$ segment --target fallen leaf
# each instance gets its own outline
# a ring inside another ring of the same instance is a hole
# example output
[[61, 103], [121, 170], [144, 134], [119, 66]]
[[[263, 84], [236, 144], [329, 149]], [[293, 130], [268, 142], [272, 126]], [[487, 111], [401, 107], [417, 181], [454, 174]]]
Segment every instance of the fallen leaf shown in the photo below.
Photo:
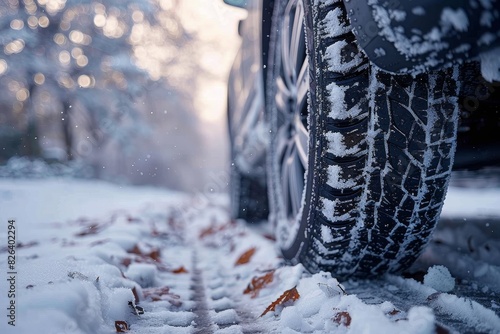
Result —
[[24, 248], [29, 248], [35, 246], [39, 244], [37, 241], [32, 241], [27, 243], [23, 243], [21, 242], [17, 243], [16, 247], [17, 249]]
[[89, 279], [89, 277], [81, 273], [76, 271], [71, 271], [73, 272], [68, 272], [68, 277], [72, 278], [73, 279], [78, 279], [88, 281]]
[[274, 278], [274, 270], [273, 270], [262, 276], [257, 277], [257, 276], [253, 277], [251, 281], [246, 288], [243, 293], [246, 294], [250, 294], [251, 298], [255, 298], [259, 295], [260, 290], [272, 282]]
[[125, 266], [126, 267], [127, 267], [132, 263], [132, 259], [130, 258], [124, 258], [121, 262], [121, 264]]
[[139, 303], [140, 300], [139, 295], [135, 286], [134, 288], [133, 286], [132, 291], [132, 292], [134, 296], [135, 303]]
[[149, 253], [148, 256], [155, 261], [160, 261], [160, 251], [159, 249], [155, 249]]
[[154, 261], [160, 262], [160, 250], [156, 248], [153, 248], [149, 253], [141, 251], [141, 250], [137, 244], [132, 248], [132, 249], [127, 252], [130, 253], [138, 255], [141, 257], [145, 258], [146, 257], [151, 259]]
[[323, 283], [318, 283], [318, 286], [324, 293], [328, 298], [332, 298], [336, 296], [345, 295], [347, 295], [343, 287], [339, 284], [338, 283], [336, 287]]
[[139, 223], [143, 221], [141, 219], [137, 217], [127, 216], [127, 221], [130, 223]]
[[98, 240], [90, 243], [91, 248], [92, 247], [98, 245], [104, 244], [109, 242], [112, 240], [108, 238], [109, 239]]
[[401, 313], [402, 312], [396, 309], [394, 309], [392, 310], [386, 314], [392, 316], [393, 316], [397, 315]]
[[351, 323], [352, 319], [350, 315], [347, 311], [338, 311], [331, 320], [339, 325], [344, 325], [345, 327], [349, 327]]
[[140, 315], [144, 314], [144, 309], [141, 307], [136, 305], [131, 301], [128, 302], [129, 307], [134, 315]]
[[450, 330], [449, 330], [441, 325], [440, 324], [436, 324], [435, 327], [435, 333], [438, 334], [449, 334], [451, 333]]
[[180, 267], [171, 271], [172, 273], [177, 274], [181, 274], [188, 273], [187, 269], [183, 266]]
[[[38, 242], [36, 241], [31, 241], [27, 243], [18, 242], [16, 245], [16, 247], [17, 249], [22, 248], [29, 248], [38, 245]], [[9, 247], [6, 246], [1, 249], [0, 248], [0, 253], [4, 253], [9, 251]]]
[[149, 298], [153, 301], [167, 301], [174, 306], [179, 307], [183, 304], [180, 300], [180, 296], [175, 294], [171, 292], [169, 287], [163, 286], [165, 287], [155, 288], [149, 288], [143, 289], [143, 294], [145, 298]]
[[231, 221], [227, 223], [216, 227], [214, 223], [210, 226], [204, 229], [202, 229], [199, 235], [199, 239], [202, 239], [208, 236], [213, 235], [217, 233], [225, 230], [236, 225], [234, 221]]
[[282, 305], [288, 301], [295, 301], [300, 298], [300, 296], [296, 288], [297, 287], [295, 287], [291, 289], [286, 291], [275, 301], [269, 305], [266, 309], [260, 316], [261, 317], [263, 316], [270, 311], [275, 311], [276, 306]]
[[137, 255], [132, 258], [130, 257], [124, 258], [120, 261], [121, 265], [122, 265], [127, 268], [133, 263], [146, 263], [155, 265], [160, 272], [171, 272], [171, 268], [168, 267], [162, 263], [161, 263], [160, 259], [156, 260], [155, 260], [148, 255], [149, 256]]
[[267, 233], [263, 234], [263, 237], [271, 241], [276, 241], [276, 238], [274, 234], [270, 234]]
[[101, 224], [97, 223], [93, 223], [83, 228], [85, 229], [82, 230], [82, 231], [76, 234], [75, 235], [75, 236], [80, 237], [82, 237], [90, 235], [94, 235], [99, 233], [104, 229], [109, 226], [109, 223], [103, 223]]
[[126, 332], [130, 329], [129, 328], [128, 324], [124, 321], [115, 321], [115, 328], [117, 333], [122, 332]]
[[249, 262], [255, 253], [257, 248], [253, 247], [241, 255], [236, 262], [235, 265], [236, 266], [245, 264]]
[[153, 226], [151, 229], [151, 236], [156, 237], [165, 237], [169, 236], [169, 233], [165, 232], [160, 232], [157, 228]]
[[436, 292], [431, 294], [427, 297], [427, 301], [432, 302], [436, 300], [440, 297], [441, 293], [440, 292]]

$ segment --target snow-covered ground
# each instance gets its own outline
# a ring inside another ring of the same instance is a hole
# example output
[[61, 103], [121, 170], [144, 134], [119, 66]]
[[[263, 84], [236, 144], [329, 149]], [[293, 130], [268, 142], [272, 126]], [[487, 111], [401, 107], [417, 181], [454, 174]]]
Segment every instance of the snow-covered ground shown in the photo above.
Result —
[[[0, 333], [113, 333], [121, 330], [136, 333], [433, 333], [455, 323], [463, 324], [453, 328], [496, 333], [500, 333], [500, 265], [499, 261], [500, 187], [490, 187], [482, 190], [456, 186], [450, 189], [443, 213], [444, 226], [436, 232], [436, 239], [415, 266], [412, 278], [389, 276], [379, 281], [349, 281], [340, 283], [328, 273], [308, 274], [301, 265], [286, 266], [277, 255], [272, 241], [263, 229], [229, 221], [226, 196], [201, 195], [193, 196], [152, 188], [119, 186], [97, 181], [83, 181], [55, 178], [42, 180], [0, 179], [0, 292]], [[8, 220], [14, 220], [17, 249], [14, 267], [9, 269]], [[15, 301], [15, 317], [9, 318], [11, 301]], [[454, 231], [451, 221], [461, 220]], [[15, 291], [15, 297], [8, 297], [9, 290]], [[7, 279], [15, 280], [15, 290]], [[16, 327], [8, 325], [14, 318]]]

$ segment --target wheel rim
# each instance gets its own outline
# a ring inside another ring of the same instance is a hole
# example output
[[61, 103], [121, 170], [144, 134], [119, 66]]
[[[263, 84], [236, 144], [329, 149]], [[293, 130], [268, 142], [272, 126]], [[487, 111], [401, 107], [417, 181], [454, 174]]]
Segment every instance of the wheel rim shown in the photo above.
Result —
[[304, 189], [304, 177], [307, 169], [308, 159], [308, 141], [309, 135], [307, 127], [307, 118], [308, 112], [307, 97], [309, 89], [309, 69], [306, 51], [304, 23], [304, 8], [302, 0], [291, 0], [285, 8], [279, 44], [281, 55], [278, 59], [279, 74], [276, 80], [277, 89], [275, 99], [277, 114], [277, 130], [276, 151], [280, 181], [278, 189], [281, 195], [282, 207], [288, 224], [297, 224], [297, 217], [301, 212]]

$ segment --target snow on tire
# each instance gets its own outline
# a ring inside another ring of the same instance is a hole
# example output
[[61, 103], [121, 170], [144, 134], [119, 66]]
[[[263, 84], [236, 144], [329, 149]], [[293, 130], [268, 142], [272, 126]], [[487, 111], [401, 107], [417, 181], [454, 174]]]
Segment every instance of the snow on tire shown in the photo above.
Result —
[[[269, 79], [268, 106], [272, 137], [268, 160], [269, 194], [272, 220], [275, 224], [277, 241], [285, 258], [292, 262], [301, 262], [311, 271], [330, 270], [338, 277], [369, 276], [402, 271], [414, 261], [426, 244], [439, 216], [449, 180], [455, 150], [458, 115], [458, 67], [417, 76], [388, 74], [375, 68], [358, 48], [341, 1], [286, 0], [276, 2], [271, 40], [271, 69]], [[309, 96], [305, 114], [299, 99], [304, 77], [299, 70], [293, 72], [290, 68], [302, 69], [305, 63], [308, 67], [308, 84]], [[296, 119], [305, 118], [307, 140], [306, 161], [300, 153], [304, 140], [304, 133]], [[305, 32], [297, 33], [296, 19], [305, 22]], [[301, 50], [299, 41], [292, 40], [296, 35], [305, 37], [305, 50]], [[297, 92], [288, 106], [282, 102], [289, 92]], [[306, 51], [304, 63], [295, 53]], [[287, 59], [290, 55], [298, 62], [290, 65]], [[304, 182], [300, 183], [301, 170]]]

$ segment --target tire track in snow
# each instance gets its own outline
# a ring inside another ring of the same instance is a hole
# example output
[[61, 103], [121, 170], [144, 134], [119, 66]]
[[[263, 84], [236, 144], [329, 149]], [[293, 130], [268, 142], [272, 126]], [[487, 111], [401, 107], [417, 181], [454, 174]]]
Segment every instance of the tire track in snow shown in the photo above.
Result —
[[[198, 262], [200, 273], [205, 278], [205, 304], [208, 321], [215, 330], [212, 332], [225, 331], [232, 333], [253, 334], [265, 333], [255, 323], [256, 318], [249, 309], [248, 311], [236, 295], [234, 295], [235, 290], [234, 285], [237, 284], [238, 278], [234, 273], [228, 271], [220, 261], [227, 261], [227, 257], [225, 257], [215, 249], [203, 248], [195, 252], [200, 255]], [[198, 333], [209, 333], [200, 328]], [[199, 324], [195, 327], [199, 328]]]
[[196, 314], [195, 324], [195, 334], [210, 334], [214, 332], [212, 327], [213, 323], [210, 318], [207, 302], [207, 296], [206, 296], [202, 270], [198, 269], [198, 257], [196, 249], [192, 256], [192, 262], [193, 274], [192, 279], [193, 301], [196, 302], [193, 312]]
[[[196, 303], [192, 311], [196, 314], [194, 334], [208, 334], [215, 333], [226, 330], [231, 333], [254, 334], [264, 333], [255, 323], [255, 317], [239, 302], [231, 294], [232, 286], [235, 282], [236, 278], [225, 270], [220, 263], [220, 257], [215, 250], [199, 249], [193, 251], [192, 264], [193, 272], [191, 288], [193, 292], [192, 301]], [[197, 254], [204, 254], [200, 256]]]

